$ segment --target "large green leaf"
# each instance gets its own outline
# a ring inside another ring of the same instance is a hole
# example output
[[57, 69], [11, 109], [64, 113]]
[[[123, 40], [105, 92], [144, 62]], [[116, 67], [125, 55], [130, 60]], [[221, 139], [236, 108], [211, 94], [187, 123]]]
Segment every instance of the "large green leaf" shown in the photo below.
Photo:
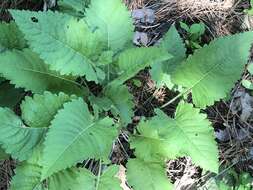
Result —
[[110, 88], [107, 88], [105, 92], [105, 96], [111, 100], [115, 108], [115, 109], [112, 110], [116, 112], [115, 114], [119, 114], [122, 120], [122, 123], [126, 124], [131, 123], [132, 119], [132, 118], [134, 115], [133, 109], [134, 107], [133, 99], [133, 95], [129, 93], [128, 88], [127, 86], [121, 85], [119, 86], [110, 86]]
[[179, 34], [175, 26], [173, 24], [158, 45], [158, 47], [165, 49], [166, 51], [172, 55], [173, 55], [173, 58], [166, 61], [155, 64], [152, 65], [151, 74], [152, 79], [156, 82], [157, 86], [160, 87], [164, 85], [171, 89], [174, 85], [171, 81], [171, 76], [170, 76], [180, 64], [186, 57], [186, 49], [184, 43]]
[[107, 46], [113, 50], [118, 50], [123, 48], [125, 44], [132, 41], [134, 28], [132, 20], [130, 15], [130, 11], [128, 11], [126, 7], [121, 0], [107, 0], [105, 4], [103, 0], [92, 0], [90, 6], [86, 11], [86, 20], [89, 26], [94, 30], [98, 29], [101, 36], [102, 40]]
[[32, 153], [35, 147], [40, 143], [43, 138], [46, 131], [46, 129], [44, 128], [34, 128], [26, 127], [22, 122], [20, 118], [13, 113], [10, 109], [6, 108], [0, 108], [0, 142], [1, 146], [5, 149], [5, 152], [12, 155], [12, 157], [21, 160], [26, 160]]
[[78, 169], [80, 170], [74, 169], [70, 170], [70, 169], [59, 172], [51, 177], [49, 179], [49, 190], [70, 190], [68, 189], [75, 190], [121, 190], [120, 185], [119, 179], [115, 177], [118, 171], [118, 166], [111, 166], [106, 169], [100, 175], [96, 176], [93, 173], [86, 169]]
[[181, 102], [178, 106], [176, 112], [174, 119], [167, 117], [162, 111], [158, 110], [157, 113], [158, 115], [150, 120], [151, 121], [142, 122], [138, 128], [140, 135], [132, 139], [131, 147], [135, 149], [135, 153], [137, 157], [150, 161], [167, 158], [169, 159], [173, 159], [177, 157], [190, 156], [193, 162], [203, 168], [217, 173], [218, 169], [218, 151], [214, 136], [214, 132], [209, 121], [206, 118], [206, 114], [201, 114], [199, 109], [193, 108], [191, 104]]
[[226, 97], [228, 92], [231, 90], [235, 83], [240, 77], [243, 71], [248, 59], [251, 45], [253, 40], [253, 32], [245, 32], [245, 33], [219, 38], [215, 40], [208, 45], [198, 50], [191, 56], [182, 64], [178, 67], [172, 76], [173, 82], [179, 85], [181, 85], [192, 91], [192, 97], [194, 104], [198, 107], [203, 108], [214, 104], [214, 102]]
[[130, 159], [127, 164], [127, 179], [128, 183], [132, 186], [134, 190], [170, 190], [174, 189], [171, 187], [173, 187], [166, 175], [166, 173], [165, 166], [161, 165], [158, 163], [147, 163], [139, 159]]
[[0, 73], [13, 84], [17, 87], [25, 88], [28, 92], [29, 89], [35, 93], [42, 93], [45, 91], [59, 92], [60, 91], [64, 92], [68, 94], [74, 94], [72, 93], [80, 94], [82, 93], [77, 84], [71, 77], [62, 76], [55, 72], [49, 70], [47, 65], [34, 53], [30, 49], [25, 49], [22, 51], [14, 50], [5, 52], [0, 55]]
[[33, 98], [28, 96], [24, 100], [21, 105], [22, 118], [28, 126], [30, 126], [36, 128], [49, 127], [50, 123], [54, 118], [54, 117], [58, 111], [58, 110], [62, 108], [64, 103], [70, 101], [71, 97], [63, 93], [59, 93], [59, 95], [53, 94], [49, 92], [46, 92], [42, 95], [35, 94]]
[[40, 157], [41, 159], [42, 149], [42, 145], [40, 144], [33, 152], [33, 153], [30, 158], [26, 161], [18, 164], [18, 165], [15, 170], [15, 174], [11, 181], [11, 190], [43, 190], [43, 188], [41, 182], [40, 183], [41, 171], [42, 167], [38, 164]]
[[26, 43], [24, 39], [23, 35], [19, 30], [17, 26], [14, 22], [10, 22], [12, 23], [0, 23], [0, 53], [8, 49], [23, 49], [26, 45]]
[[62, 74], [71, 74], [75, 76], [80, 76], [85, 75], [87, 80], [92, 81], [97, 81], [96, 73], [92, 66], [93, 62], [88, 58], [98, 54], [101, 48], [102, 48], [96, 33], [91, 33], [85, 23], [83, 19], [78, 19], [65, 14], [50, 11], [44, 12], [34, 12], [26, 11], [12, 10], [11, 13], [22, 32], [24, 33], [26, 38], [34, 51], [38, 53], [45, 62], [50, 65], [50, 69], [58, 71]]
[[0, 149], [0, 160], [4, 160], [9, 158], [9, 155], [5, 153], [5, 152], [1, 147]]
[[90, 158], [102, 159], [107, 160], [110, 152], [113, 141], [117, 135], [116, 127], [112, 127], [114, 121], [108, 117], [100, 120], [95, 120], [93, 115], [91, 115], [86, 104], [82, 99], [78, 99], [64, 104], [64, 108], [58, 112], [51, 124], [50, 128], [45, 141], [45, 148], [42, 163], [43, 167], [42, 178], [43, 179], [58, 171], [68, 168], [74, 165], [79, 161]]
[[112, 81], [109, 85], [114, 86], [118, 86], [122, 84], [137, 74], [138, 72], [155, 63], [161, 62], [169, 59], [173, 57], [165, 51], [167, 50], [155, 47], [151, 47], [149, 48], [132, 48], [127, 50], [123, 52], [119, 55], [119, 59], [117, 65], [120, 71], [119, 75], [121, 75], [119, 77]]

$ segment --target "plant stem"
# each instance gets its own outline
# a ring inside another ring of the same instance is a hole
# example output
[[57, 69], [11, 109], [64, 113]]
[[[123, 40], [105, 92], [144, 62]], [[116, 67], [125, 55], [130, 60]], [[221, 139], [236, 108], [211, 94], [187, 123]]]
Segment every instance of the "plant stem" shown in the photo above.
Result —
[[184, 91], [179, 94], [168, 102], [161, 106], [160, 108], [164, 108], [171, 104], [181, 97], [182, 96], [186, 95], [184, 94], [189, 94], [190, 93], [190, 89], [188, 89]]
[[96, 183], [96, 190], [98, 190], [99, 186], [100, 178], [101, 174], [101, 170], [102, 166], [101, 160], [99, 160], [99, 169]]

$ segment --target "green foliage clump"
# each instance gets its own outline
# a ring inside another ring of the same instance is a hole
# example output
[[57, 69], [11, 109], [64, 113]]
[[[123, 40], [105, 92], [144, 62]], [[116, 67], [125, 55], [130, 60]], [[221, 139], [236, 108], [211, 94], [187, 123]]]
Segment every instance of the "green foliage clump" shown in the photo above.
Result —
[[[3, 97], [0, 89], [0, 143], [1, 147], [0, 154], [3, 159], [9, 156], [19, 161], [11, 182], [11, 190], [59, 190], [67, 190], [94, 189], [98, 190], [121, 189], [119, 180], [115, 176], [119, 170], [118, 166], [111, 164], [110, 157], [112, 147], [122, 128], [126, 127], [131, 122], [134, 115], [134, 100], [125, 83], [142, 70], [151, 67], [151, 74], [158, 87], [165, 86], [181, 93], [175, 99], [192, 93], [193, 105], [183, 100], [178, 104], [174, 117], [167, 116], [161, 109], [156, 109], [155, 117], [142, 119], [130, 137], [130, 145], [136, 157], [128, 160], [127, 167], [127, 179], [129, 184], [135, 190], [161, 190], [173, 188], [166, 175], [165, 164], [167, 160], [189, 155], [196, 165], [214, 173], [218, 173], [218, 151], [212, 127], [206, 116], [200, 109], [213, 105], [215, 101], [225, 98], [235, 83], [239, 79], [248, 58], [253, 32], [248, 32], [217, 39], [209, 44], [195, 51], [195, 53], [187, 58], [185, 46], [176, 29], [173, 25], [158, 45], [153, 47], [133, 47], [132, 42], [134, 27], [128, 10], [120, 0], [109, 0], [105, 3], [101, 0], [83, 1], [67, 1], [63, 0], [59, 2], [61, 12], [36, 12], [20, 10], [9, 10], [15, 21], [9, 24], [0, 23], [0, 86], [5, 89], [7, 84], [17, 95], [8, 101], [1, 101]], [[79, 167], [78, 163], [88, 159], [98, 160], [99, 164], [98, 172], [94, 173], [90, 170]], [[103, 89], [98, 93], [94, 95], [87, 82], [92, 82]], [[19, 113], [13, 111], [14, 106], [22, 100]]]

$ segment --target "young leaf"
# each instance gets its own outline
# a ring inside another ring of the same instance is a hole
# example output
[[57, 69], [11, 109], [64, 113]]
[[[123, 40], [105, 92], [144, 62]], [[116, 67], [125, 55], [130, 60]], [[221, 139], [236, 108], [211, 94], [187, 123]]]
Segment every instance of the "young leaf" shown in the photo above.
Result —
[[128, 89], [126, 86], [122, 85], [120, 86], [111, 86], [105, 90], [105, 96], [111, 100], [117, 110], [116, 109], [117, 114], [119, 114], [121, 118], [123, 123], [126, 124], [130, 123], [132, 121], [132, 117], [134, 116], [133, 110], [134, 106], [133, 99], [133, 95], [129, 93]]
[[156, 63], [168, 60], [169, 59], [173, 57], [165, 51], [167, 50], [155, 47], [151, 47], [149, 48], [132, 48], [127, 50], [123, 52], [119, 55], [118, 65], [120, 72], [121, 72], [119, 77], [112, 81], [108, 86], [118, 86], [122, 84], [134, 76], [140, 71], [147, 67], [153, 65], [151, 64]]
[[28, 91], [30, 90], [36, 93], [42, 93], [45, 91], [57, 92], [61, 91], [70, 94], [76, 93], [77, 94], [82, 94], [81, 89], [77, 88], [77, 83], [71, 78], [66, 76], [62, 76], [55, 72], [49, 70], [47, 65], [34, 53], [30, 49], [25, 49], [22, 51], [14, 50], [5, 52], [0, 55], [0, 73], [13, 84], [17, 87], [24, 88]]
[[247, 62], [252, 41], [248, 39], [253, 39], [253, 32], [247, 32], [221, 38], [220, 38], [212, 42], [208, 45], [198, 50], [191, 56], [182, 64], [178, 67], [172, 76], [172, 79], [175, 84], [181, 85], [192, 91], [192, 97], [194, 104], [198, 107], [203, 108], [214, 104], [214, 102], [226, 97], [228, 92], [230, 91], [234, 84], [240, 77], [245, 65]]
[[94, 30], [98, 29], [99, 34], [100, 33], [102, 41], [106, 44], [107, 47], [113, 50], [119, 50], [123, 48], [125, 44], [130, 42], [132, 40], [134, 28], [130, 13], [125, 6], [121, 0], [107, 0], [105, 4], [103, 0], [92, 0], [90, 6], [86, 11], [86, 21], [93, 31]]
[[152, 65], [151, 74], [153, 80], [157, 83], [158, 87], [165, 85], [169, 88], [171, 89], [174, 85], [172, 84], [170, 75], [174, 72], [177, 67], [186, 57], [186, 49], [184, 43], [179, 34], [175, 26], [176, 25], [172, 25], [169, 30], [165, 35], [161, 42], [157, 45], [161, 48], [162, 48], [172, 55], [174, 57], [166, 61], [157, 63]]
[[157, 163], [147, 163], [139, 159], [130, 159], [127, 164], [127, 179], [128, 183], [132, 186], [134, 190], [171, 190], [174, 188], [173, 187], [166, 175], [165, 167]]
[[168, 159], [172, 159], [183, 156], [190, 156], [195, 164], [199, 165], [203, 168], [214, 172], [218, 172], [218, 153], [217, 146], [215, 141], [213, 129], [210, 125], [210, 122], [206, 118], [206, 114], [200, 114], [200, 109], [193, 108], [191, 104], [181, 102], [178, 106], [176, 112], [174, 119], [169, 118], [161, 111], [156, 112], [158, 115], [149, 121], [141, 123], [138, 128], [140, 135], [131, 140], [131, 147], [135, 149], [135, 155], [139, 158], [149, 161], [168, 158]]
[[93, 63], [88, 57], [96, 53], [98, 53], [100, 48], [98, 39], [96, 34], [89, 31], [83, 19], [78, 19], [65, 14], [50, 11], [44, 12], [33, 12], [27, 11], [11, 10], [12, 15], [20, 29], [24, 33], [26, 38], [34, 51], [39, 54], [42, 59], [48, 64], [50, 65], [50, 69], [58, 71], [63, 75], [67, 74], [71, 74], [75, 76], [81, 76], [85, 75], [87, 80], [92, 81], [97, 81], [97, 77], [92, 65]]
[[20, 49], [20, 50], [26, 47], [26, 42], [24, 39], [23, 35], [19, 30], [17, 26], [14, 22], [10, 22], [12, 23], [0, 23], [0, 53], [8, 49]]
[[117, 134], [116, 128], [112, 127], [114, 121], [108, 117], [103, 119], [97, 120], [94, 119], [93, 115], [91, 115], [86, 104], [82, 99], [78, 99], [64, 104], [64, 108], [58, 112], [55, 118], [52, 122], [46, 137], [45, 144], [45, 148], [42, 163], [43, 167], [42, 176], [42, 180], [54, 173], [74, 165], [79, 161], [90, 158], [102, 159], [107, 160], [110, 152], [113, 141], [116, 138]]
[[32, 153], [34, 149], [40, 142], [43, 138], [46, 131], [46, 129], [44, 128], [32, 128], [24, 126], [20, 118], [13, 113], [10, 109], [6, 108], [0, 108], [0, 119], [1, 117], [0, 124], [0, 142], [1, 146], [5, 149], [6, 153], [11, 154], [13, 158], [15, 158], [21, 161], [27, 159]]
[[63, 106], [63, 104], [71, 100], [71, 97], [63, 93], [59, 93], [59, 95], [51, 94], [50, 92], [46, 92], [42, 95], [35, 94], [33, 98], [28, 96], [25, 99], [22, 103], [21, 106], [22, 117], [25, 122], [27, 125], [32, 127], [37, 128], [49, 127], [50, 123], [54, 118], [60, 108], [61, 109]]

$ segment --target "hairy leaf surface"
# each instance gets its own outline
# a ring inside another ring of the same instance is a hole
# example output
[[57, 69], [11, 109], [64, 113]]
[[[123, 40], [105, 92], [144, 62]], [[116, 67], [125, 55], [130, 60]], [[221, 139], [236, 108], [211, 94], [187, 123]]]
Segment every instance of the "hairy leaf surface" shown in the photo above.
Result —
[[174, 189], [171, 187], [173, 187], [166, 175], [166, 171], [164, 166], [156, 163], [146, 163], [143, 161], [139, 159], [130, 159], [127, 164], [127, 179], [128, 183], [132, 186], [134, 190], [170, 190]]
[[112, 128], [113, 120], [107, 117], [99, 120], [95, 120], [93, 115], [91, 115], [88, 109], [87, 105], [82, 99], [78, 99], [71, 102], [65, 103], [63, 109], [59, 111], [54, 120], [53, 120], [45, 141], [45, 148], [42, 163], [43, 166], [42, 179], [44, 179], [54, 173], [63, 169], [68, 168], [74, 165], [79, 161], [90, 158], [102, 159], [106, 160], [109, 155], [113, 141], [117, 135], [116, 128]]
[[87, 80], [92, 81], [97, 81], [96, 73], [92, 65], [93, 64], [89, 57], [98, 52], [100, 48], [99, 41], [96, 34], [89, 31], [83, 19], [78, 19], [65, 14], [50, 11], [44, 12], [38, 12], [24, 11], [12, 10], [11, 13], [19, 27], [24, 34], [29, 43], [35, 52], [37, 52], [46, 63], [50, 65], [50, 69], [58, 71], [63, 75], [67, 74], [71, 74], [75, 76], [81, 76], [85, 75]]
[[149, 161], [153, 159], [166, 158], [173, 159], [177, 157], [190, 156], [194, 163], [209, 171], [216, 172], [218, 171], [218, 151], [214, 136], [214, 132], [210, 122], [206, 118], [206, 114], [200, 114], [200, 109], [193, 108], [191, 104], [181, 102], [178, 106], [176, 112], [174, 119], [168, 117], [161, 111], [157, 111], [157, 116], [148, 121], [141, 123], [138, 129], [141, 135], [134, 138], [131, 144], [135, 151], [136, 156]]
[[107, 0], [105, 4], [103, 0], [92, 0], [90, 5], [86, 12], [86, 20], [88, 24], [92, 30], [97, 30], [101, 36], [102, 41], [106, 44], [107, 47], [113, 50], [118, 50], [123, 48], [125, 44], [130, 42], [132, 40], [134, 28], [130, 13], [125, 6], [121, 0]]
[[220, 38], [212, 42], [208, 45], [198, 50], [191, 56], [182, 64], [178, 67], [172, 76], [173, 82], [179, 85], [181, 85], [192, 91], [192, 97], [194, 104], [198, 107], [203, 108], [214, 104], [214, 102], [226, 97], [228, 92], [230, 91], [234, 84], [240, 77], [243, 71], [244, 67], [247, 62], [252, 41], [248, 39], [253, 39], [253, 32], [246, 32], [244, 33]]
[[49, 92], [46, 92], [42, 95], [35, 94], [33, 98], [28, 96], [25, 99], [22, 103], [21, 106], [22, 117], [25, 122], [27, 125], [32, 127], [37, 128], [49, 127], [50, 123], [54, 118], [59, 109], [63, 108], [63, 104], [71, 100], [71, 97], [63, 93], [59, 93], [59, 95], [53, 94]]
[[32, 153], [34, 149], [40, 142], [43, 138], [46, 131], [46, 129], [44, 128], [38, 128], [40, 129], [34, 128], [26, 127], [22, 122], [20, 118], [13, 113], [10, 109], [6, 108], [0, 108], [0, 142], [1, 146], [5, 149], [6, 153], [11, 154], [13, 158], [15, 158], [21, 161], [27, 159]]
[[47, 65], [34, 53], [30, 49], [25, 49], [22, 51], [16, 51], [18, 50], [8, 51], [0, 54], [0, 73], [7, 79], [11, 81], [11, 83], [16, 85], [16, 87], [24, 88], [28, 91], [30, 90], [36, 93], [42, 93], [45, 91], [58, 92], [60, 91], [65, 92], [68, 94], [76, 93], [77, 94], [82, 94], [81, 90], [77, 87], [77, 83], [70, 77], [62, 76], [55, 72], [49, 70]]

